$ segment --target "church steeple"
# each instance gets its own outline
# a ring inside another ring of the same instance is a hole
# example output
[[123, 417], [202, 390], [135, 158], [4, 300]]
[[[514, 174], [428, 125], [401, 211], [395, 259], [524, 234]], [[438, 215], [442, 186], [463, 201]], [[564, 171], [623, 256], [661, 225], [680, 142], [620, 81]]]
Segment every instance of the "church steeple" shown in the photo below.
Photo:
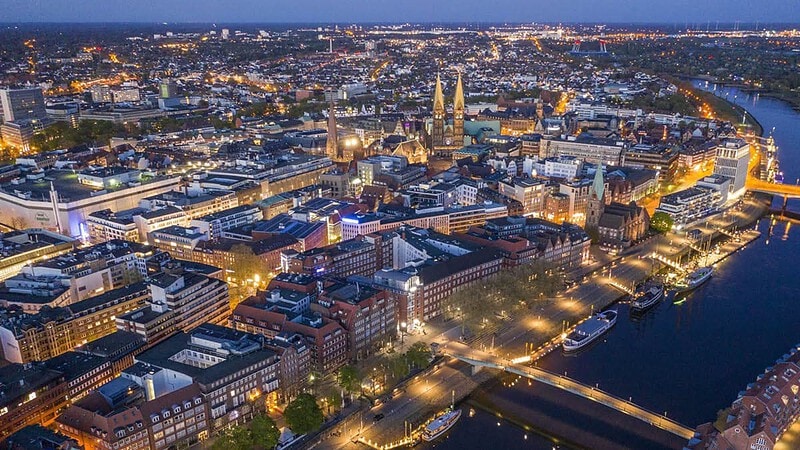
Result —
[[459, 142], [463, 139], [464, 131], [464, 118], [465, 102], [462, 81], [460, 72], [459, 72], [454, 96], [453, 117], [453, 130], [454, 138]]
[[600, 219], [604, 211], [604, 192], [605, 188], [604, 183], [602, 163], [598, 163], [591, 188], [589, 194], [589, 198], [587, 202], [587, 208], [585, 224], [585, 228], [588, 230], [597, 230]]
[[339, 161], [338, 138], [337, 125], [335, 113], [335, 108], [333, 96], [334, 92], [331, 92], [327, 128], [326, 155], [334, 161]]
[[441, 111], [444, 114], [445, 109], [443, 93], [440, 75], [437, 73], [436, 83], [435, 87], [434, 98], [434, 102], [433, 109], [434, 113]]
[[434, 95], [433, 114], [433, 120], [431, 136], [431, 145], [433, 149], [435, 149], [444, 145], [445, 106], [440, 76], [437, 72], [437, 75]]
[[592, 192], [599, 200], [603, 200], [604, 190], [604, 185], [603, 168], [602, 162], [598, 164], [593, 181]]

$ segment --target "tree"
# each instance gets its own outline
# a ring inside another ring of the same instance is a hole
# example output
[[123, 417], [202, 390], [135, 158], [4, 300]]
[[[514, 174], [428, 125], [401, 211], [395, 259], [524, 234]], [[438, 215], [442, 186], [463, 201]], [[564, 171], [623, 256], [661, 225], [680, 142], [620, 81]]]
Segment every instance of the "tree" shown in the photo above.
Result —
[[357, 368], [351, 365], [346, 365], [341, 367], [337, 375], [337, 382], [342, 388], [349, 392], [354, 392], [360, 389], [361, 382], [361, 377]]
[[399, 380], [405, 378], [409, 373], [409, 364], [407, 359], [405, 355], [394, 355], [389, 358], [386, 364], [388, 371], [392, 378]]
[[238, 426], [228, 430], [217, 439], [212, 446], [212, 450], [252, 450], [254, 443], [250, 430]]
[[431, 353], [427, 344], [421, 341], [413, 344], [406, 353], [406, 358], [409, 364], [414, 367], [421, 368], [426, 366], [430, 363]]
[[671, 230], [674, 223], [673, 218], [668, 214], [660, 211], [656, 211], [653, 215], [650, 222], [650, 228], [657, 232], [661, 233], [665, 233]]
[[264, 414], [260, 414], [255, 416], [250, 425], [250, 430], [253, 444], [266, 449], [271, 449], [277, 446], [280, 435], [280, 432], [274, 420], [270, 417]]
[[284, 411], [284, 417], [289, 428], [296, 434], [306, 434], [319, 428], [323, 422], [323, 414], [314, 396], [307, 393], [300, 393], [293, 401], [289, 403]]

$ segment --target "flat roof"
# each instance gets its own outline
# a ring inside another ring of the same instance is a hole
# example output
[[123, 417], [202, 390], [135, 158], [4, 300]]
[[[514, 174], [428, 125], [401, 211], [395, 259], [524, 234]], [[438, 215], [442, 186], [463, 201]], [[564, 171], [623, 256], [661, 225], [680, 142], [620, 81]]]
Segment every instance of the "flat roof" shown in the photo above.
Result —
[[[121, 184], [117, 187], [100, 189], [96, 187], [78, 182], [78, 173], [68, 170], [48, 170], [44, 177], [34, 180], [27, 180], [18, 184], [6, 183], [0, 185], [0, 191], [16, 197], [15, 190], [24, 193], [29, 191], [31, 200], [37, 201], [50, 202], [51, 181], [58, 192], [62, 202], [71, 202], [91, 197], [99, 191], [115, 192], [130, 189], [136, 189], [136, 187], [130, 187], [126, 184]], [[168, 177], [155, 177], [152, 181], [168, 179]], [[150, 181], [141, 181], [144, 186]]]

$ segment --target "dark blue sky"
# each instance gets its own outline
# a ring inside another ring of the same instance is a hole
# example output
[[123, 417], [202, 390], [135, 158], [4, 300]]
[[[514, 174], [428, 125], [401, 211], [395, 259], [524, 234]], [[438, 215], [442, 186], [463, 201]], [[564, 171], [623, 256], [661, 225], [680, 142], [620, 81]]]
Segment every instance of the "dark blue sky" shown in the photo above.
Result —
[[525, 22], [619, 22], [704, 23], [708, 21], [778, 22], [787, 23], [800, 22], [800, 0], [0, 0], [0, 22], [250, 22], [456, 22], [500, 22], [504, 21]]

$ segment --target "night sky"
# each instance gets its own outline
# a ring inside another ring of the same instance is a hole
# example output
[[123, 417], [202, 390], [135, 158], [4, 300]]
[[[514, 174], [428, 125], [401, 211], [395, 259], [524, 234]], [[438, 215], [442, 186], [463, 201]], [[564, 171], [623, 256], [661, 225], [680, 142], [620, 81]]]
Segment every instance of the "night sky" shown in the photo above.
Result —
[[770, 22], [793, 23], [800, 22], [800, 0], [0, 0], [0, 22], [234, 22], [338, 22], [504, 22], [635, 22], [689, 24], [698, 24], [710, 21], [712, 29], [717, 22]]

